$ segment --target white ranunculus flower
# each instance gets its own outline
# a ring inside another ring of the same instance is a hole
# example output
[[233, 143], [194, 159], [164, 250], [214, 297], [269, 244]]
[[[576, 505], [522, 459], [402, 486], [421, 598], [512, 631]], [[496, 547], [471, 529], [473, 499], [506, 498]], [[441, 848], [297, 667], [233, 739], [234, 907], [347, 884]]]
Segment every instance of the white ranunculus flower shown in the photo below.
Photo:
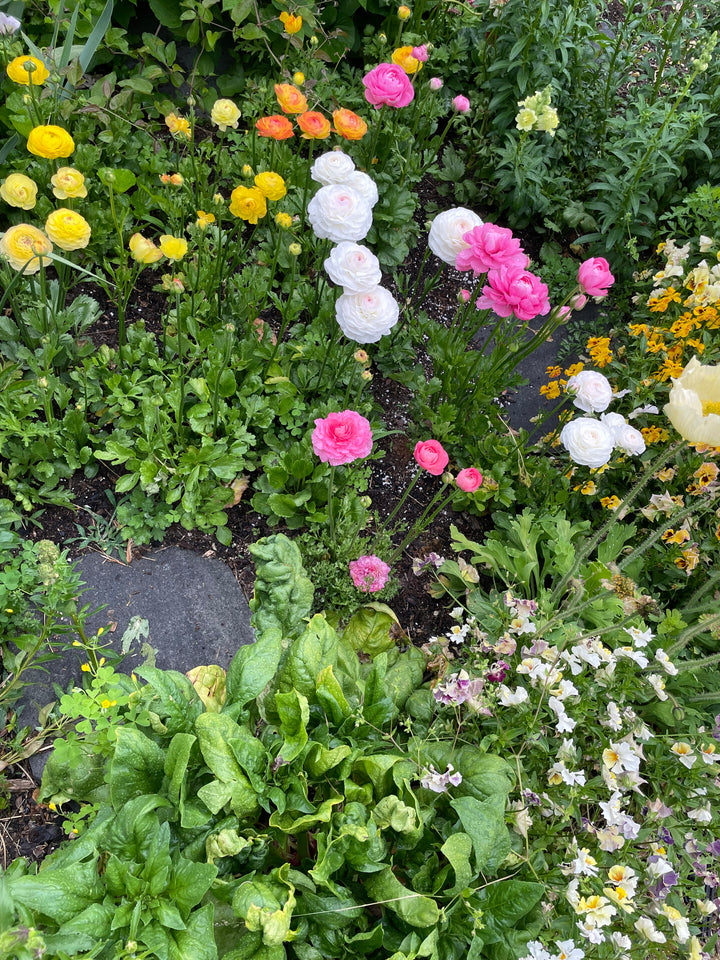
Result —
[[642, 433], [627, 422], [623, 416], [617, 413], [603, 413], [599, 419], [611, 430], [616, 448], [620, 449], [628, 455], [640, 455], [645, 451], [646, 445]]
[[311, 178], [322, 185], [339, 184], [346, 183], [348, 179], [355, 171], [355, 164], [351, 157], [339, 150], [334, 150], [317, 157], [311, 168]]
[[673, 385], [670, 391], [669, 403], [664, 406], [664, 413], [682, 437], [691, 443], [704, 443], [714, 446], [720, 446], [720, 365], [712, 366], [703, 365], [694, 356], [683, 370], [679, 378], [673, 378]]
[[348, 241], [343, 241], [332, 249], [329, 256], [324, 263], [325, 269], [333, 283], [344, 288], [342, 292], [353, 294], [365, 293], [379, 285], [382, 279], [382, 275], [378, 259], [367, 247]]
[[442, 212], [435, 217], [431, 224], [428, 239], [428, 244], [432, 253], [446, 263], [454, 267], [458, 253], [469, 246], [463, 239], [463, 235], [483, 223], [482, 219], [472, 211], [459, 207]]
[[372, 224], [372, 206], [354, 189], [338, 184], [331, 184], [320, 188], [310, 201], [307, 210], [308, 219], [317, 237], [330, 239], [335, 243], [346, 241], [358, 241], [364, 239]]
[[381, 286], [377, 286], [363, 293], [351, 294], [343, 294], [336, 302], [336, 317], [343, 334], [349, 339], [361, 344], [377, 342], [393, 328], [398, 321], [399, 313], [398, 303], [386, 289]]
[[612, 387], [608, 379], [598, 371], [584, 370], [569, 378], [566, 387], [567, 392], [573, 396], [573, 402], [576, 407], [585, 412], [601, 412], [607, 408], [613, 397]]
[[375, 206], [379, 198], [378, 188], [374, 180], [367, 174], [361, 171], [356, 170], [343, 182], [348, 186], [355, 190], [369, 203], [371, 207]]
[[560, 435], [560, 440], [574, 463], [595, 468], [601, 467], [608, 463], [611, 458], [615, 446], [612, 431], [601, 421], [591, 418], [577, 418], [564, 425]]

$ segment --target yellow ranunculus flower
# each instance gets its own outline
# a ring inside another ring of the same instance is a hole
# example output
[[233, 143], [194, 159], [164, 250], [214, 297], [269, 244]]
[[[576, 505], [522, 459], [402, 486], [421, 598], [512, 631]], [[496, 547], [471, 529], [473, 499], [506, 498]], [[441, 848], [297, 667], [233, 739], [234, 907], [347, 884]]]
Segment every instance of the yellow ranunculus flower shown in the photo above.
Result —
[[211, 113], [211, 121], [218, 126], [220, 131], [224, 131], [229, 127], [237, 129], [241, 111], [231, 99], [219, 99], [214, 103]]
[[[12, 60], [6, 67], [6, 72], [9, 78], [14, 82], [21, 85], [31, 85], [36, 86], [41, 85], [46, 81], [49, 76], [49, 72], [42, 61], [32, 56], [19, 56]], [[34, 69], [28, 71], [25, 64], [34, 66]]]
[[282, 177], [276, 173], [272, 172], [264, 172], [255, 176], [254, 181], [255, 185], [268, 200], [275, 201], [282, 199], [287, 193], [286, 185]]
[[131, 238], [128, 244], [131, 255], [135, 261], [143, 265], [147, 265], [155, 263], [162, 258], [163, 253], [152, 240], [144, 237], [139, 233], [134, 233]]
[[28, 224], [22, 223], [11, 227], [0, 237], [0, 256], [7, 260], [12, 268], [16, 270], [24, 270], [24, 274], [33, 274], [38, 272], [42, 262], [45, 266], [49, 261], [45, 255], [52, 252], [52, 244], [45, 234], [37, 228]]
[[282, 229], [289, 229], [292, 225], [292, 216], [285, 212], [278, 212], [275, 217], [275, 221], [278, 226]]
[[258, 187], [250, 187], [239, 186], [232, 191], [229, 210], [232, 215], [254, 224], [267, 213], [266, 198]]
[[283, 24], [285, 32], [290, 35], [298, 33], [302, 27], [302, 16], [290, 14], [286, 11], [280, 12], [279, 19]]
[[682, 437], [691, 443], [703, 443], [720, 448], [720, 365], [708, 366], [700, 364], [697, 357], [693, 357], [684, 369], [679, 377], [674, 378], [669, 397], [669, 403], [664, 406], [664, 413]]
[[0, 195], [5, 202], [12, 206], [27, 210], [33, 209], [36, 203], [37, 193], [37, 184], [24, 174], [12, 173], [0, 185]]
[[189, 121], [185, 118], [173, 112], [164, 118], [167, 126], [171, 133], [175, 136], [182, 136], [187, 139], [191, 139], [191, 131]]
[[293, 83], [298, 86], [302, 86], [305, 81], [305, 75], [300, 71], [296, 71], [293, 76]]
[[413, 46], [404, 46], [394, 50], [391, 58], [393, 63], [400, 66], [407, 74], [411, 75], [419, 72], [423, 65], [412, 53]]
[[62, 166], [51, 178], [51, 183], [53, 187], [53, 193], [55, 197], [62, 200], [70, 198], [83, 198], [87, 197], [87, 190], [84, 175], [79, 171], [72, 167]]
[[187, 241], [183, 238], [175, 237], [171, 235], [161, 235], [159, 243], [160, 249], [167, 258], [172, 261], [179, 261], [186, 255], [188, 247]]
[[53, 243], [65, 251], [77, 250], [87, 246], [91, 236], [91, 230], [90, 226], [83, 216], [68, 208], [60, 208], [51, 213], [46, 220], [45, 229], [48, 236]]
[[75, 150], [74, 141], [68, 132], [59, 126], [51, 125], [42, 125], [34, 128], [30, 131], [27, 142], [27, 148], [30, 153], [48, 159], [66, 158]]
[[197, 217], [195, 224], [199, 229], [204, 230], [210, 225], [216, 221], [216, 216], [212, 213], [208, 213], [202, 210], [197, 210]]

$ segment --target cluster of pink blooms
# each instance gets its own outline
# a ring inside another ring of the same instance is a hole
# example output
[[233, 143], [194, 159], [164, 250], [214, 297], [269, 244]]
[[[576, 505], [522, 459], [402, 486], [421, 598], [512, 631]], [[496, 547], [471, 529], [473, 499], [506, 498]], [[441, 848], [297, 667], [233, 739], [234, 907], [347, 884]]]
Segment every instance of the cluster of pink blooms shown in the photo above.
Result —
[[[425, 441], [419, 441], [416, 445], [414, 451], [414, 457], [419, 466], [432, 475], [441, 476], [449, 462], [449, 456], [440, 443], [433, 439]], [[465, 468], [460, 470], [455, 480], [457, 487], [464, 492], [471, 493], [476, 491], [482, 484], [482, 474], [475, 468]]]
[[[414, 86], [405, 70], [395, 63], [382, 63], [369, 71], [362, 80], [365, 90], [365, 98], [377, 110], [384, 106], [399, 108], [405, 107], [413, 101], [415, 94]], [[460, 94], [451, 99], [452, 107], [458, 114], [466, 114], [471, 110], [470, 100], [464, 95]], [[420, 64], [428, 61], [428, 52], [426, 44], [412, 48], [412, 55]], [[434, 76], [429, 82], [430, 90], [439, 91], [443, 86], [443, 80]]]

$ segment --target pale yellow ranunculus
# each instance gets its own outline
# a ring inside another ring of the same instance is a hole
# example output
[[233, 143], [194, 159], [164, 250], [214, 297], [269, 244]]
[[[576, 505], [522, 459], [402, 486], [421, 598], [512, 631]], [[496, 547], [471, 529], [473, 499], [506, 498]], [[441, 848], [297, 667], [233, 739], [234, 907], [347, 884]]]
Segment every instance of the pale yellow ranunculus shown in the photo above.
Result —
[[68, 208], [60, 208], [51, 213], [46, 220], [45, 229], [48, 236], [55, 245], [66, 251], [71, 251], [83, 248], [88, 245], [91, 235], [91, 227], [82, 215]]
[[143, 236], [139, 232], [132, 235], [128, 244], [131, 255], [135, 261], [143, 265], [149, 265], [155, 263], [161, 259], [163, 255], [162, 252], [153, 241]]
[[49, 260], [45, 255], [52, 252], [52, 244], [46, 235], [37, 228], [28, 224], [23, 223], [10, 227], [0, 238], [0, 254], [10, 265], [14, 270], [23, 270], [26, 275], [37, 273], [41, 265], [49, 266]]
[[702, 443], [720, 448], [720, 365], [712, 366], [703, 365], [694, 356], [678, 378], [673, 378], [673, 385], [670, 391], [669, 401], [664, 408], [665, 414], [678, 432], [690, 443]]
[[218, 127], [220, 131], [224, 131], [229, 127], [237, 129], [241, 111], [231, 99], [219, 99], [214, 104], [211, 111], [211, 121]]
[[55, 197], [62, 200], [70, 198], [83, 198], [87, 197], [87, 189], [85, 186], [85, 179], [83, 173], [72, 167], [64, 166], [59, 168], [55, 174], [51, 177], [51, 183], [53, 187], [53, 193]]
[[188, 247], [187, 241], [183, 238], [175, 237], [171, 235], [161, 235], [159, 243], [160, 249], [167, 258], [172, 261], [179, 261], [186, 255]]
[[0, 195], [5, 202], [12, 206], [27, 210], [35, 208], [38, 189], [37, 185], [32, 179], [21, 173], [11, 173], [0, 185]]

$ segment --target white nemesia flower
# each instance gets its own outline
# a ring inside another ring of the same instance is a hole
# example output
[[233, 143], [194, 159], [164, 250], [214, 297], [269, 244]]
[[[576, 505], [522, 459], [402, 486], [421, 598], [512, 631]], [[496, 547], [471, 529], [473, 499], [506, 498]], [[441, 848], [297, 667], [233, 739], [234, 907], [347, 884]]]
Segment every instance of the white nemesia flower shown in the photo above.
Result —
[[336, 243], [344, 241], [358, 241], [364, 239], [372, 225], [372, 208], [364, 198], [350, 187], [338, 184], [331, 184], [320, 188], [308, 204], [307, 213], [308, 219], [316, 236], [322, 239], [327, 238]]
[[714, 248], [715, 242], [713, 238], [706, 235], [701, 235], [699, 238], [699, 252], [709, 252]]
[[324, 263], [325, 270], [334, 284], [343, 287], [343, 293], [364, 293], [379, 285], [383, 279], [378, 259], [367, 247], [348, 241], [342, 241], [332, 249], [329, 256]]
[[608, 427], [600, 421], [592, 418], [577, 418], [565, 424], [560, 434], [560, 441], [565, 448], [574, 463], [594, 468], [599, 468], [606, 465], [612, 457], [615, 445], [612, 433]]
[[640, 760], [633, 750], [631, 744], [625, 741], [612, 742], [611, 740], [609, 747], [603, 751], [602, 757], [604, 765], [608, 767], [614, 774], [618, 775], [626, 771], [639, 771]]
[[565, 390], [573, 397], [573, 404], [579, 409], [588, 413], [597, 413], [605, 410], [613, 399], [612, 387], [608, 379], [602, 374], [596, 371], [588, 370], [583, 370], [568, 379]]
[[699, 823], [709, 823], [713, 820], [710, 803], [708, 800], [704, 805], [698, 807], [687, 811], [687, 816]]
[[379, 285], [363, 293], [351, 294], [344, 294], [336, 301], [336, 319], [344, 335], [349, 339], [361, 344], [377, 342], [396, 325], [399, 315], [399, 306], [388, 290]]
[[622, 628], [632, 639], [635, 646], [640, 647], [646, 646], [654, 637], [654, 635], [650, 627], [643, 631], [635, 626]]
[[558, 950], [556, 960], [583, 960], [585, 953], [581, 948], [576, 947], [573, 940], [569, 939], [564, 941], [556, 941], [556, 946]]
[[431, 224], [428, 237], [428, 246], [434, 255], [448, 264], [454, 267], [458, 253], [470, 245], [463, 240], [463, 235], [469, 232], [477, 226], [481, 226], [483, 222], [479, 216], [466, 208], [459, 207], [442, 212], [435, 217]]
[[640, 650], [636, 650], [629, 646], [617, 647], [615, 653], [616, 657], [630, 659], [643, 669], [649, 665], [649, 659]]
[[523, 960], [552, 960], [551, 955], [543, 946], [540, 941], [529, 941], [526, 946], [527, 952], [526, 956], [521, 959]]
[[356, 170], [346, 179], [345, 184], [357, 192], [373, 207], [377, 204], [379, 197], [378, 189], [374, 180], [367, 174], [361, 171]]
[[623, 725], [622, 716], [620, 711], [616, 703], [611, 701], [607, 706], [606, 711], [608, 716], [608, 720], [601, 721], [602, 724], [609, 727], [616, 732], [621, 730]]
[[345, 184], [356, 169], [355, 164], [351, 157], [339, 150], [334, 150], [317, 157], [311, 168], [310, 174], [313, 180], [323, 185], [338, 184]]
[[658, 408], [653, 405], [644, 405], [644, 406], [637, 408], [631, 412], [628, 416], [628, 420], [632, 420], [643, 414], [658, 414], [659, 412]]
[[651, 675], [646, 675], [644, 679], [652, 686], [656, 694], [661, 701], [666, 701], [668, 698], [668, 694], [664, 693], [665, 683], [661, 675], [655, 674], [649, 674]]
[[697, 759], [690, 745], [684, 742], [675, 742], [670, 749], [672, 753], [675, 753], [682, 764], [689, 769], [691, 769]]

